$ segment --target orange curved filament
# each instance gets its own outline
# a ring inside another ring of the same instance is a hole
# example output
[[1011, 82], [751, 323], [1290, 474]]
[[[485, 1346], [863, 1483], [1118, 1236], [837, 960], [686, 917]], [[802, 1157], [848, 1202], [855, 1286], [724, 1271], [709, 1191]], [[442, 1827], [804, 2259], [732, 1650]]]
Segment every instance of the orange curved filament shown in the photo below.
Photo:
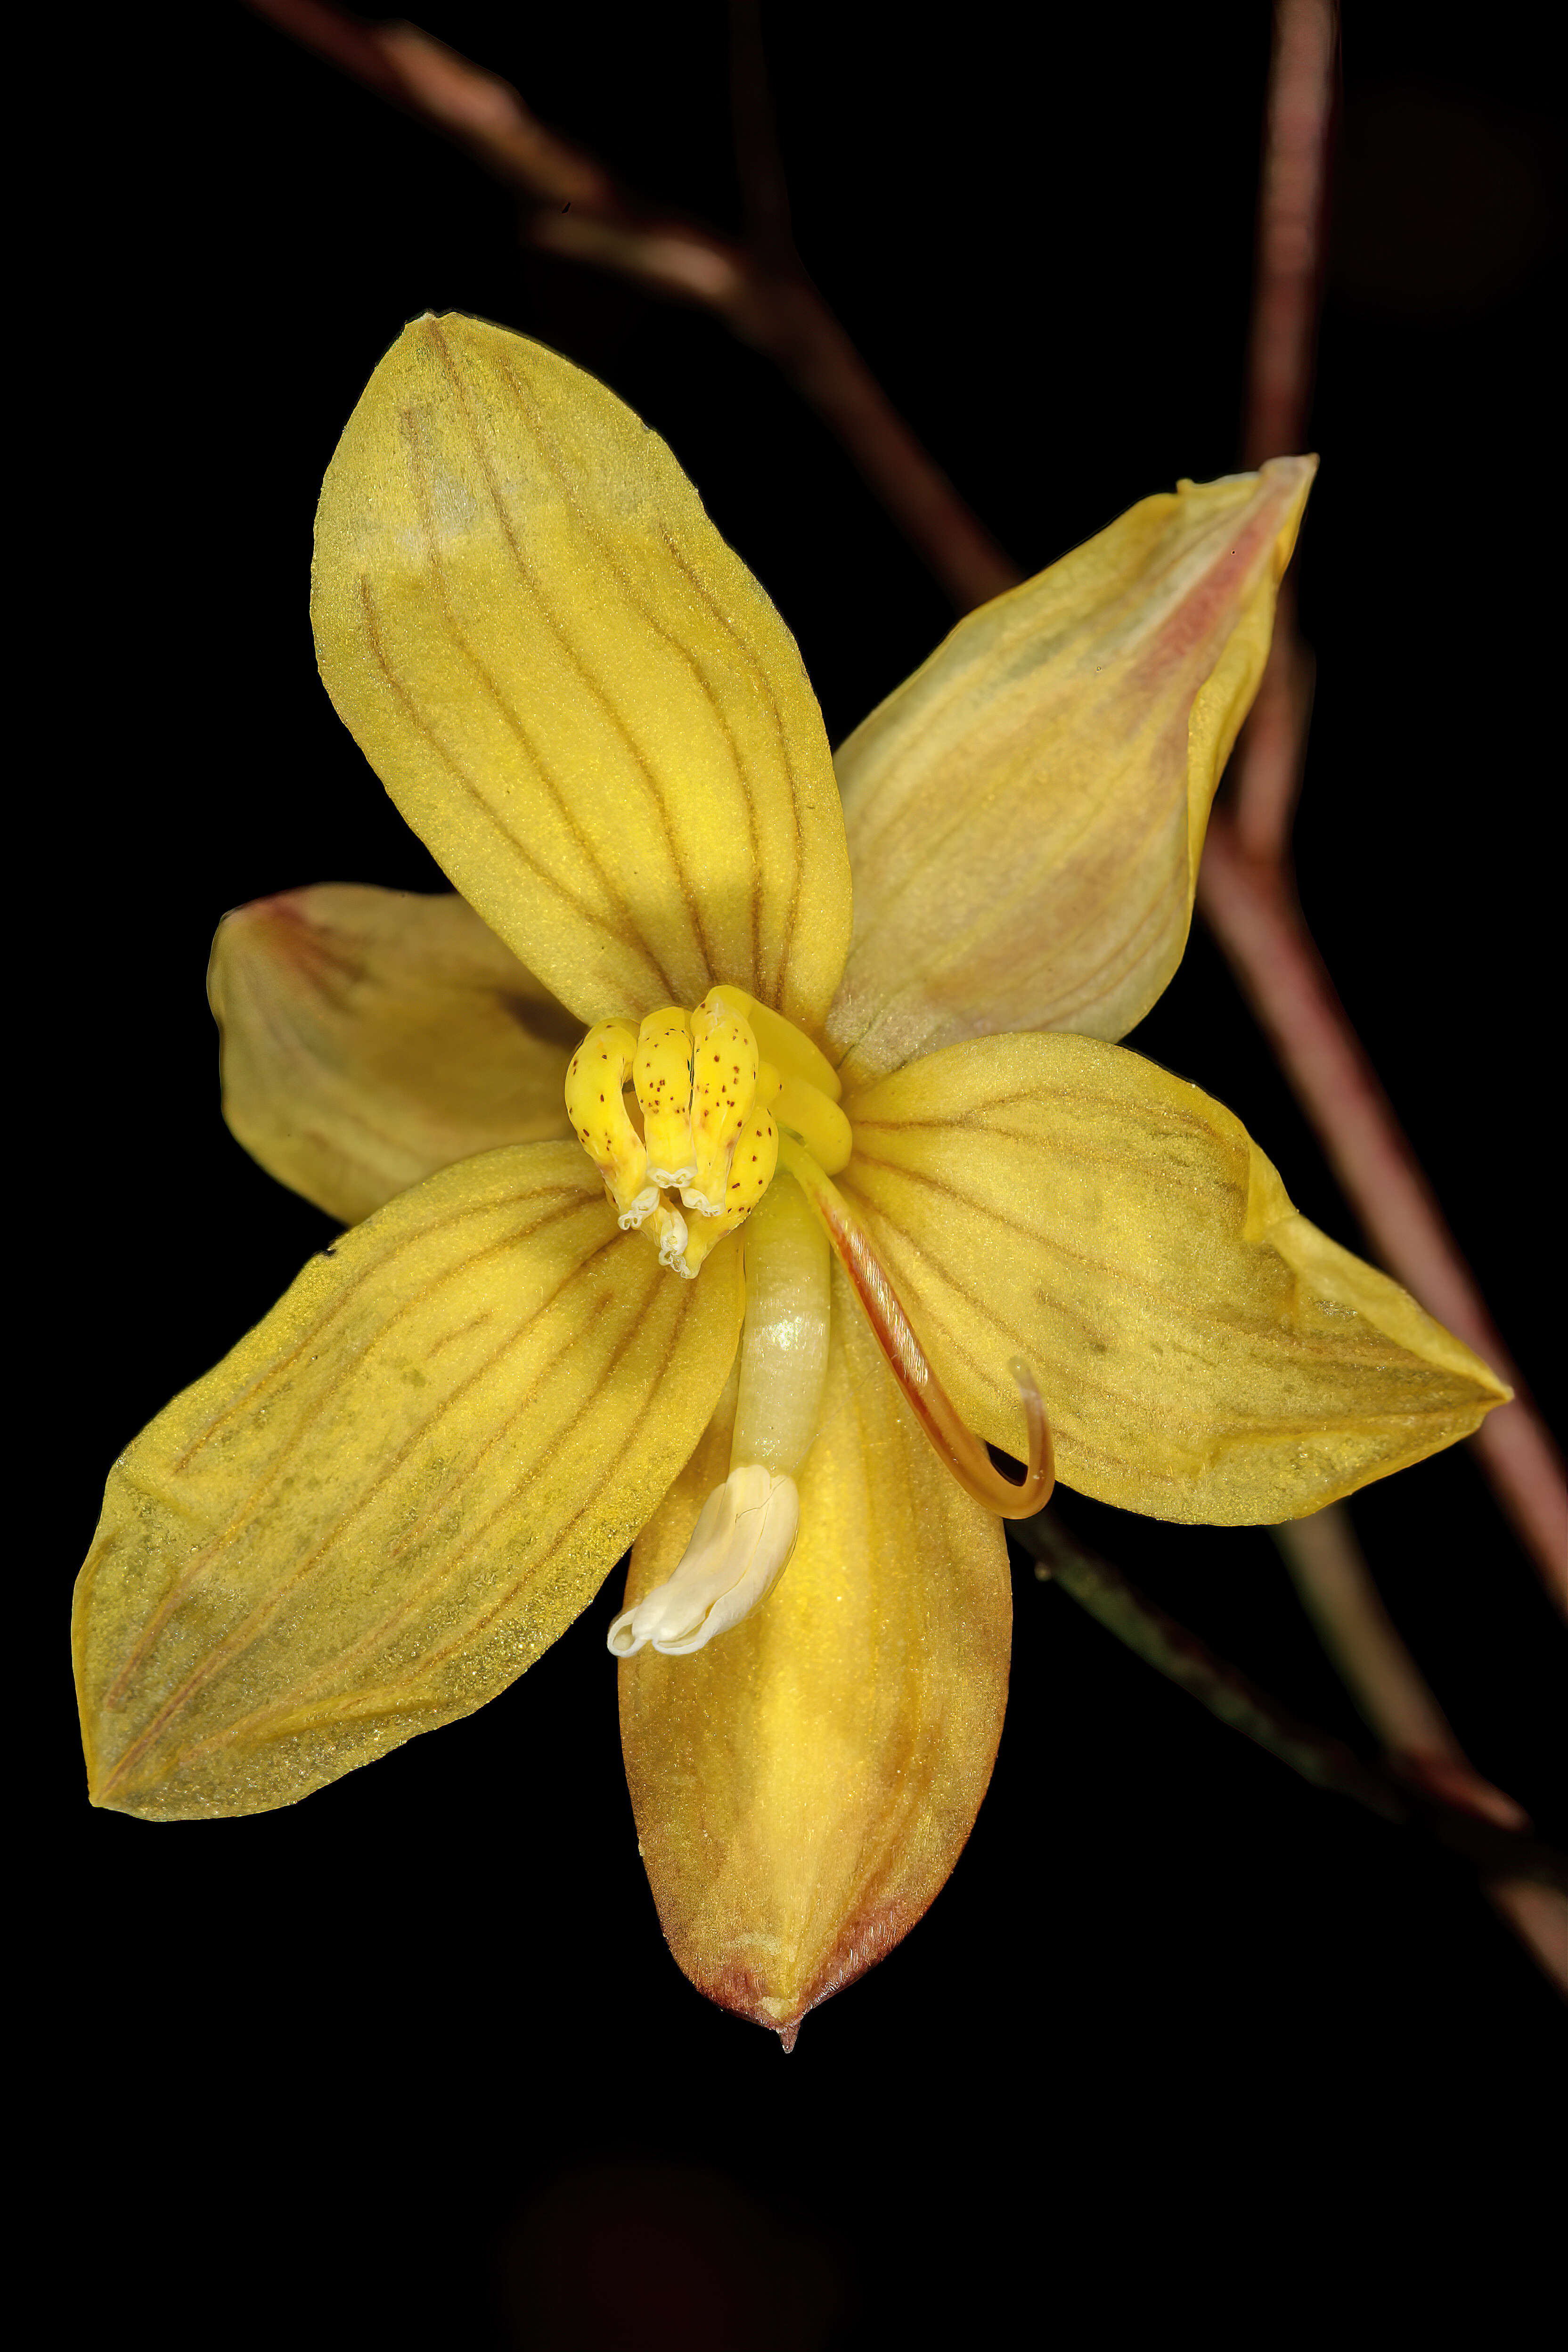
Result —
[[1055, 1487], [1053, 1449], [1043, 1402], [1029, 1365], [1020, 1357], [1011, 1358], [1009, 1367], [1020, 1391], [1028, 1425], [1029, 1464], [1021, 1485], [1012, 1482], [994, 1466], [984, 1443], [962, 1420], [933, 1370], [868, 1235], [833, 1183], [808, 1153], [786, 1134], [780, 1134], [781, 1162], [801, 1186], [846, 1271], [884, 1355], [934, 1450], [966, 1492], [986, 1508], [1004, 1517], [1029, 1517], [1044, 1507]]

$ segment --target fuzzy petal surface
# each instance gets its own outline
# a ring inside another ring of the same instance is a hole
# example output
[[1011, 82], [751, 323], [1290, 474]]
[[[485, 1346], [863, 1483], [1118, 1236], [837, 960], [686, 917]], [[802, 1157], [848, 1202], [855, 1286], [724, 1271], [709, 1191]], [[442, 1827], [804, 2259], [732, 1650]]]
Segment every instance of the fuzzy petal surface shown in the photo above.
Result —
[[569, 1139], [563, 1097], [566, 1067], [582, 1029], [458, 896], [426, 897], [361, 886], [326, 885], [284, 893], [234, 910], [219, 925], [208, 973], [208, 997], [220, 1029], [224, 1114], [234, 1135], [270, 1174], [349, 1224], [440, 1168], [510, 1143]]
[[[922, 1435], [836, 1266], [829, 1369], [820, 1432], [799, 1473], [802, 1526], [795, 1553], [767, 1601], [749, 1618], [690, 1657], [639, 1653], [618, 1667], [623, 1747], [641, 1845], [665, 1935], [687, 1976], [709, 1997], [793, 2039], [803, 2015], [879, 1960], [921, 1916], [952, 1872], [988, 1784], [1005, 1709], [1012, 1603], [1002, 1524], [960, 1491]], [[635, 1549], [626, 1596], [628, 1607], [675, 1569], [705, 1497], [728, 1472], [734, 1391]]]
[[819, 1029], [847, 950], [851, 900], [842, 818], [821, 718], [792, 636], [752, 574], [721, 539], [667, 446], [600, 383], [538, 344], [482, 322], [448, 315], [410, 324], [373, 375], [328, 469], [317, 518], [312, 605], [320, 668], [335, 705], [400, 809], [472, 907], [583, 1023], [698, 1002], [713, 982], [733, 982], [812, 1031]]
[[1033, 1365], [1050, 1422], [1060, 1480], [1095, 1497], [1164, 1519], [1215, 1524], [1274, 1523], [1302, 1515], [1466, 1436], [1510, 1391], [1391, 1279], [1342, 1248], [1295, 1212], [1275, 1171], [1233, 1115], [1197, 1088], [1123, 1048], [1074, 1036], [1046, 1034], [985, 1038], [915, 1063], [847, 1103], [857, 1148], [837, 1185], [865, 1219], [938, 1371], [963, 1416], [992, 1443], [1021, 1455], [1025, 1423], [1007, 1363], [1018, 1352]]
[[855, 939], [827, 1033], [847, 1088], [863, 1086], [921, 1053], [997, 1030], [1061, 1029], [1116, 1040], [1145, 1014], [1173, 974], [1185, 946], [1209, 804], [1268, 657], [1278, 584], [1290, 555], [1316, 460], [1272, 459], [1262, 470], [1148, 499], [1058, 563], [964, 618], [927, 662], [854, 732], [836, 756], [855, 879]]
[[536, 1143], [464, 1160], [405, 1193], [311, 1261], [277, 1307], [216, 1369], [167, 1407], [114, 1465], [98, 1533], [78, 1582], [72, 1637], [90, 1790], [97, 1804], [162, 1820], [255, 1812], [290, 1803], [422, 1731], [470, 1713], [511, 1683], [584, 1608], [689, 1454], [722, 1391], [737, 1340], [742, 1280], [733, 1242], [720, 1244], [697, 1284], [672, 1280], [639, 1235], [621, 1233], [577, 1147]]

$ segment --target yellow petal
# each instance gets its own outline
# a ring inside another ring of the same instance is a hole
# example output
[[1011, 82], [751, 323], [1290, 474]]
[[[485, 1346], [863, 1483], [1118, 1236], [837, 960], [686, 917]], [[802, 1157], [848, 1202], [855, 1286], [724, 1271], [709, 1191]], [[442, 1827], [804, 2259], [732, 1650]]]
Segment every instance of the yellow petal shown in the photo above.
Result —
[[1144, 1015], [1172, 977], [1184, 949], [1210, 800], [1267, 659], [1278, 583], [1293, 544], [1316, 460], [1273, 459], [1260, 471], [1148, 499], [1063, 561], [964, 619], [931, 657], [847, 739], [837, 757], [855, 880], [854, 944], [827, 1031], [847, 1089], [868, 1083], [921, 1053], [996, 1030], [1050, 1028], [1117, 1039]]
[[1017, 1352], [1032, 1364], [1049, 1416], [1060, 1480], [1096, 1497], [1165, 1519], [1222, 1524], [1273, 1522], [1301, 1515], [1467, 1435], [1508, 1392], [1484, 1364], [1385, 1276], [1344, 1251], [1294, 1212], [1277, 1173], [1228, 1110], [1127, 1049], [1068, 1035], [979, 1040], [912, 1065], [847, 1103], [857, 1151], [837, 1183], [866, 1220], [938, 1371], [963, 1414], [991, 1442], [1020, 1454], [1025, 1423], [1007, 1362]]
[[563, 1095], [566, 1067], [581, 1027], [457, 896], [426, 897], [356, 886], [328, 885], [286, 893], [233, 910], [219, 926], [208, 974], [208, 995], [221, 1031], [224, 1114], [236, 1137], [272, 1175], [350, 1224], [439, 1168], [509, 1143], [568, 1138]]
[[[939, 1464], [897, 1389], [836, 1267], [830, 1360], [820, 1434], [799, 1473], [802, 1532], [781, 1581], [753, 1615], [689, 1657], [643, 1651], [619, 1666], [623, 1745], [640, 1843], [665, 1932], [682, 1969], [710, 1998], [793, 2038], [801, 2016], [881, 1958], [922, 1915], [952, 1870], [990, 1780], [1005, 1701], [1012, 1617], [1002, 1524], [969, 1499]], [[728, 1473], [734, 1390], [635, 1551], [626, 1596], [629, 1607], [675, 1569], [706, 1496]]]
[[374, 373], [329, 467], [317, 519], [312, 610], [321, 670], [336, 706], [401, 810], [471, 905], [584, 1023], [699, 1002], [713, 982], [731, 982], [816, 1030], [842, 971], [851, 910], [842, 820], [820, 715], [792, 637], [755, 580], [719, 536], [666, 445], [596, 381], [540, 346], [502, 330], [452, 315], [411, 324]]
[[514, 1681], [584, 1606], [692, 1449], [722, 1389], [736, 1341], [742, 1286], [733, 1243], [720, 1245], [696, 1284], [671, 1280], [639, 1236], [619, 1234], [597, 1179], [576, 1147], [538, 1143], [465, 1160], [401, 1196], [310, 1262], [279, 1305], [216, 1369], [167, 1407], [114, 1465], [94, 1547], [78, 1581], [73, 1635], [90, 1791], [96, 1803], [160, 1820], [247, 1813], [288, 1804], [420, 1732], [471, 1712]]

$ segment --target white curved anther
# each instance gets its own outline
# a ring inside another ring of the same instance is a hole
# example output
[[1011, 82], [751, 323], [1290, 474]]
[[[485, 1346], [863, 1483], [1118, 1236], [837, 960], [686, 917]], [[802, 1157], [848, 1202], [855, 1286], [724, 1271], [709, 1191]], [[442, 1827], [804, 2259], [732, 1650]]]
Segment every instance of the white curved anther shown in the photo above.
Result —
[[655, 1184], [650, 1184], [637, 1193], [626, 1209], [620, 1213], [618, 1222], [622, 1230], [639, 1228], [647, 1215], [652, 1213], [659, 1204], [659, 1193]]
[[648, 1643], [664, 1655], [689, 1654], [744, 1618], [766, 1597], [788, 1561], [799, 1530], [799, 1496], [794, 1480], [755, 1465], [737, 1467], [704, 1505], [682, 1559], [671, 1576], [614, 1622], [607, 1637], [609, 1649], [618, 1656], [629, 1656]]

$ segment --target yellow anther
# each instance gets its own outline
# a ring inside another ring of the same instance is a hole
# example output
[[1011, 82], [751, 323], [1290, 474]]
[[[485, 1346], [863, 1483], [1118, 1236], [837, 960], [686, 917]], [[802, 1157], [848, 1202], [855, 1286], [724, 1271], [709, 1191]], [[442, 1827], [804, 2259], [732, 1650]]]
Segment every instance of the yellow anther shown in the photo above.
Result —
[[689, 1277], [694, 1277], [707, 1256], [721, 1239], [742, 1222], [744, 1215], [743, 1212], [715, 1216], [694, 1215], [689, 1219], [684, 1249], [679, 1257], [664, 1261], [672, 1265], [675, 1271]]
[[773, 1108], [778, 1124], [796, 1137], [826, 1174], [836, 1174], [847, 1165], [851, 1154], [853, 1139], [849, 1121], [837, 1101], [831, 1100], [813, 1085], [795, 1076], [785, 1076]]
[[738, 988], [723, 983], [709, 992], [708, 1003], [720, 998], [729, 1010], [746, 1018], [757, 1041], [760, 1053], [785, 1076], [800, 1078], [837, 1102], [842, 1091], [838, 1076], [822, 1053], [804, 1033], [784, 1016], [761, 1003]]
[[599, 1171], [623, 1227], [637, 1226], [658, 1203], [658, 1189], [647, 1181], [647, 1153], [628, 1116], [621, 1090], [631, 1074], [638, 1042], [628, 1024], [614, 1020], [598, 1023], [589, 1031], [569, 1066], [564, 1092], [567, 1115], [584, 1148]]
[[660, 1261], [680, 1275], [692, 1278], [717, 1243], [742, 1224], [766, 1192], [776, 1170], [779, 1147], [778, 1130], [765, 1103], [778, 1090], [777, 1074], [763, 1065], [759, 1076], [758, 1098], [742, 1125], [732, 1153], [723, 1211], [718, 1214], [695, 1213], [683, 1220], [679, 1213], [659, 1208]]
[[[838, 1082], [819, 1052], [794, 1025], [733, 988], [714, 987], [692, 1013], [673, 1005], [647, 1014], [637, 1030], [626, 1020], [602, 1021], [588, 1032], [569, 1067], [565, 1105], [574, 1128], [601, 1174], [624, 1227], [644, 1224], [664, 1266], [689, 1279], [721, 1239], [742, 1224], [766, 1194], [778, 1164], [782, 1134], [810, 1150], [818, 1164], [834, 1172], [846, 1164], [851, 1148], [848, 1123], [836, 1102]], [[761, 1058], [753, 1020], [776, 1039], [784, 1065]], [[640, 1135], [623, 1096], [627, 1082], [635, 1086]]]
[[705, 1215], [719, 1215], [724, 1211], [731, 1154], [755, 1097], [760, 1063], [756, 1042], [746, 1017], [732, 1011], [713, 989], [691, 1016], [693, 1045], [691, 1126], [695, 1168], [692, 1181], [681, 1188], [683, 1203]]
[[692, 1182], [696, 1171], [691, 1123], [692, 1065], [693, 1042], [690, 1022], [683, 1008], [672, 1007], [647, 1015], [641, 1023], [634, 1067], [637, 1097], [643, 1115], [648, 1182], [658, 1187], [680, 1188]]
[[725, 1212], [738, 1223], [755, 1208], [773, 1180], [778, 1160], [779, 1133], [773, 1114], [767, 1108], [755, 1104], [742, 1127], [734, 1147], [725, 1196]]

